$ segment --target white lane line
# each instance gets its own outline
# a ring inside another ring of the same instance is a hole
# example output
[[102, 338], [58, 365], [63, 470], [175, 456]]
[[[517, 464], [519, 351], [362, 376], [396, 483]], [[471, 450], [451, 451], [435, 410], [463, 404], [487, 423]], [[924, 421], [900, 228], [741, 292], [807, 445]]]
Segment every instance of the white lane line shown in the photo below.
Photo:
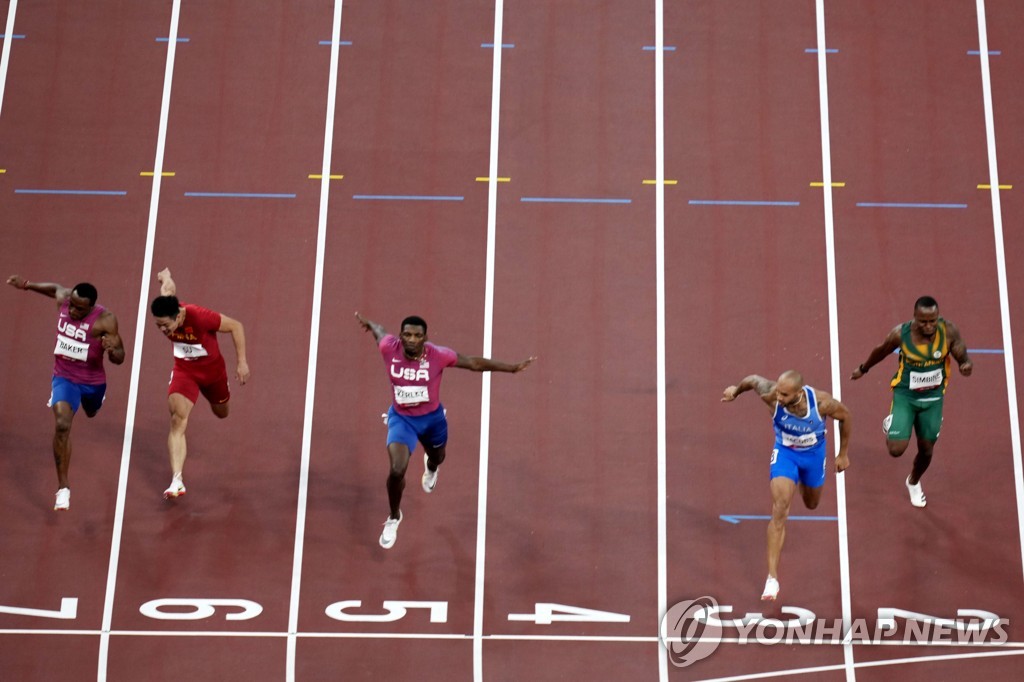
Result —
[[1011, 330], [1010, 309], [1006, 270], [996, 145], [985, 5], [984, 0], [977, 0], [977, 9], [979, 44], [989, 168], [989, 180], [993, 217], [993, 227], [995, 244], [1006, 379], [1017, 508], [1017, 517], [1022, 566], [1024, 569], [1024, 468], [1022, 464], [1022, 456], [1013, 346]]
[[299, 484], [288, 625], [288, 635], [286, 651], [286, 681], [291, 682], [295, 680], [296, 651], [306, 516], [312, 426], [314, 409], [322, 296], [328, 209], [335, 115], [342, 11], [343, 0], [335, 0], [332, 28], [330, 68], [328, 82], [317, 236], [317, 240], [306, 388], [300, 463]]
[[[655, 229], [656, 245], [656, 324], [657, 438], [657, 613], [659, 617], [659, 630], [661, 613], [668, 608], [667, 598], [667, 435], [666, 340], [665, 324], [666, 316], [665, 283], [665, 213], [664, 88], [664, 0], [655, 0], [655, 131], [656, 183], [655, 187], [656, 207]], [[660, 682], [668, 682], [668, 653], [659, 645], [657, 649], [658, 654]]]
[[[999, 651], [927, 656], [864, 662], [855, 664], [855, 668], [868, 668], [921, 663], [927, 663], [975, 658], [1023, 655], [1024, 651], [1016, 650], [1012, 651]], [[766, 679], [835, 671], [840, 671], [848, 666], [844, 664], [791, 669], [771, 672], [716, 678], [706, 678], [700, 682], [739, 682], [747, 680]]]
[[2, 55], [0, 55], [0, 112], [2, 112], [2, 108], [10, 58], [11, 47], [14, 40], [14, 29], [17, 6], [17, 0], [10, 0], [9, 8], [4, 35], [6, 36], [3, 40]]
[[[504, 0], [496, 0], [493, 43], [492, 84], [488, 194], [483, 346], [483, 357], [491, 357], [492, 349], [497, 190], [498, 186], [498, 157], [503, 18]], [[473, 672], [475, 682], [483, 682], [483, 623], [485, 580], [486, 521], [487, 507], [491, 381], [490, 372], [482, 373], [477, 528], [473, 633]]]
[[[827, 268], [832, 396], [841, 401], [841, 373], [839, 343], [833, 203], [827, 69], [826, 35], [825, 30], [824, 0], [816, 0], [817, 51], [822, 159], [822, 175]], [[842, 615], [844, 632], [850, 630], [852, 617], [846, 497], [845, 474], [836, 474], [837, 513]], [[847, 682], [852, 682], [856, 677], [852, 644], [845, 644], [844, 649], [844, 665]], [[838, 438], [834, 438], [834, 447], [838, 454]]]
[[97, 682], [106, 682], [109, 643], [122, 534], [123, 530], [125, 505], [135, 418], [144, 334], [147, 321], [151, 273], [161, 186], [167, 130], [180, 10], [180, 0], [173, 0], [172, 4], [166, 62], [156, 149], [153, 167], [153, 177], [144, 256], [131, 366], [131, 373], [126, 412], [125, 431], [121, 459], [110, 555], [100, 637]]

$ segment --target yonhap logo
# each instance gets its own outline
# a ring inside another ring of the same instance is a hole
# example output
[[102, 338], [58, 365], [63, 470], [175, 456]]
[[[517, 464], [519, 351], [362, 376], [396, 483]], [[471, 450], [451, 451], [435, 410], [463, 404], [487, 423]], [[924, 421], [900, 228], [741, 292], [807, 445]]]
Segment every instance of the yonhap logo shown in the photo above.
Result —
[[718, 647], [722, 638], [722, 626], [716, 621], [709, 622], [708, 615], [716, 613], [720, 607], [713, 597], [703, 596], [696, 599], [679, 602], [668, 609], [662, 619], [658, 637], [668, 653], [670, 662], [677, 667], [686, 667], [711, 655]]

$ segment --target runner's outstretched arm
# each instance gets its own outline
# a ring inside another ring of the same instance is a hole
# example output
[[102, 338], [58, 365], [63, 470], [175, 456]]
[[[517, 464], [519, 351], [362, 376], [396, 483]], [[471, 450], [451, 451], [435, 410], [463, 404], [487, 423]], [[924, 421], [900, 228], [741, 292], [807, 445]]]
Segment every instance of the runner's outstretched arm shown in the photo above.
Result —
[[722, 402], [731, 402], [740, 394], [750, 390], [755, 390], [764, 402], [770, 406], [774, 406], [776, 382], [771, 381], [759, 375], [749, 375], [742, 380], [739, 384], [730, 386], [725, 389], [723, 393]]
[[517, 363], [507, 363], [477, 356], [465, 356], [458, 354], [457, 360], [454, 366], [478, 372], [491, 371], [514, 373], [520, 372], [524, 370], [537, 359], [534, 355]]
[[160, 293], [161, 296], [176, 296], [176, 285], [171, 276], [169, 268], [165, 268], [157, 274], [157, 279], [161, 286]]
[[378, 342], [387, 334], [383, 326], [364, 317], [357, 311], [355, 315], [361, 327], [366, 331], [371, 331], [376, 342]]
[[881, 362], [900, 346], [901, 340], [901, 326], [897, 325], [887, 336], [884, 341], [873, 349], [869, 355], [867, 360], [855, 369], [851, 375], [851, 379], [856, 380], [863, 376], [875, 365]]
[[18, 289], [25, 290], [31, 290], [49, 297], [57, 299], [59, 305], [70, 296], [71, 290], [57, 283], [47, 283], [31, 282], [17, 275], [12, 275], [7, 280], [8, 284]]

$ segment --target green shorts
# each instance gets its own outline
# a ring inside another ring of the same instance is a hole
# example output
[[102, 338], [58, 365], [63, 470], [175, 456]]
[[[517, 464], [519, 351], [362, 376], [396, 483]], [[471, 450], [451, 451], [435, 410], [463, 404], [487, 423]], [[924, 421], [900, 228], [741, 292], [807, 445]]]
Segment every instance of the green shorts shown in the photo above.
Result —
[[910, 440], [912, 428], [920, 439], [932, 442], [937, 441], [941, 427], [944, 396], [940, 393], [936, 395], [917, 396], [898, 390], [894, 392], [890, 411], [891, 419], [887, 433], [887, 439], [891, 441]]

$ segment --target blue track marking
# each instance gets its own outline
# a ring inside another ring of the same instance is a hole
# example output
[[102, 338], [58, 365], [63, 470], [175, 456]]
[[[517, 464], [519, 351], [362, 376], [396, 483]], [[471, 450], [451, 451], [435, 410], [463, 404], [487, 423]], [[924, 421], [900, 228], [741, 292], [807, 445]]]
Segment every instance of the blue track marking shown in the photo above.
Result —
[[729, 200], [699, 200], [693, 199], [688, 202], [691, 205], [725, 205], [748, 206], [800, 206], [800, 201], [751, 201]]
[[950, 209], [962, 209], [967, 208], [967, 204], [941, 203], [922, 203], [900, 202], [887, 203], [885, 202], [857, 202], [856, 207], [881, 208], [927, 208]]
[[[732, 524], [738, 524], [742, 521], [747, 520], [769, 520], [773, 517], [769, 515], [738, 515], [732, 514], [730, 515], [720, 515], [720, 519]], [[787, 520], [798, 521], [837, 521], [839, 517], [833, 516], [789, 516]]]
[[[649, 51], [654, 51], [658, 49], [657, 46], [643, 46], [642, 50]], [[665, 51], [676, 51], [676, 46], [664, 46], [662, 49]]]
[[[827, 54], [834, 54], [839, 52], [839, 49], [835, 48], [827, 48], [823, 51]], [[810, 53], [815, 54], [819, 53], [817, 48], [805, 48], [805, 53]]]
[[[344, 46], [351, 46], [353, 41], [339, 41], [337, 45]], [[320, 45], [328, 45], [328, 46], [332, 44], [332, 40], [321, 40], [317, 43]]]
[[[980, 56], [981, 53], [980, 50], [968, 50], [967, 53], [969, 55]], [[988, 54], [992, 56], [999, 56], [1002, 54], [1001, 51], [995, 50], [997, 51], [989, 50]]]
[[[509, 43], [502, 43], [500, 48], [507, 49], [511, 49], [515, 47], [515, 44]], [[486, 48], [490, 49], [495, 47], [495, 43], [482, 43], [480, 48]]]
[[[176, 42], [181, 43], [186, 43], [190, 42], [190, 38], [184, 38], [178, 37], [180, 38], [176, 38]], [[169, 42], [169, 37], [157, 37], [155, 42]]]
[[979, 354], [1004, 354], [1004, 349], [976, 349], [972, 348], [968, 349], [968, 353]]
[[388, 200], [411, 201], [464, 201], [464, 196], [422, 195], [353, 195], [353, 199], [358, 200]]
[[[12, 34], [10, 39], [25, 39], [26, 36], [23, 34]], [[0, 39], [6, 39], [8, 36], [5, 34], [0, 34]]]
[[92, 190], [73, 190], [51, 189], [15, 189], [15, 194], [40, 195], [61, 195], [84, 196], [123, 196], [128, 193], [124, 191]]
[[296, 198], [296, 194], [292, 193], [250, 193], [228, 192], [185, 192], [184, 196], [188, 197], [205, 198], [287, 198], [289, 199]]
[[521, 202], [534, 203], [580, 203], [603, 204], [628, 204], [632, 203], [632, 199], [618, 198], [581, 198], [559, 197], [521, 197]]

